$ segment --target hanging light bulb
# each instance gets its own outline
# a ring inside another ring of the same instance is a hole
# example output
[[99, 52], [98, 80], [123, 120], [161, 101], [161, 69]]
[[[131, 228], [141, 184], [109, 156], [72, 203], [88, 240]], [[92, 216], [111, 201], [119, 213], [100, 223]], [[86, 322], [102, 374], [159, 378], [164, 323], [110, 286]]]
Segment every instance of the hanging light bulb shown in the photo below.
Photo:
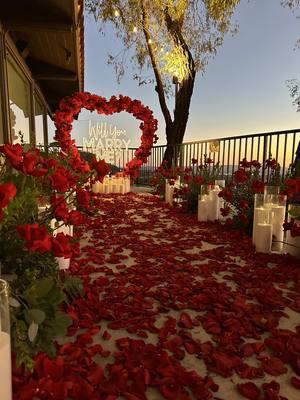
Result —
[[117, 17], [121, 16], [120, 15], [119, 9], [118, 11], [117, 8], [114, 12], [114, 15]]

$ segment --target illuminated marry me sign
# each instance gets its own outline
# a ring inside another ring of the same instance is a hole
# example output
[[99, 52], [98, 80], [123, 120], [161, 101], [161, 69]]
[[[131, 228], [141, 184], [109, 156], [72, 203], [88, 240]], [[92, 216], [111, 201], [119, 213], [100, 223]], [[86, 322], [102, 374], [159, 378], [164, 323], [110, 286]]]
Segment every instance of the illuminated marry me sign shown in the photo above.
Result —
[[131, 140], [126, 138], [126, 130], [119, 130], [116, 126], [108, 125], [107, 123], [99, 122], [92, 124], [92, 120], [89, 120], [88, 131], [88, 137], [83, 137], [83, 150], [94, 153], [98, 159], [104, 159], [108, 163], [116, 163], [120, 160], [122, 155], [122, 151], [127, 150]]

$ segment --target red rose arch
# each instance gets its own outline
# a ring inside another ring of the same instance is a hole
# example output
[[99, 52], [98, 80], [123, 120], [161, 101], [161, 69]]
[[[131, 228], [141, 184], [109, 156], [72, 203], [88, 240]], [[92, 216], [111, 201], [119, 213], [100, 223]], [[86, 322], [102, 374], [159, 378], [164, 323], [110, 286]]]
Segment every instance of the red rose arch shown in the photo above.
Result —
[[143, 105], [140, 100], [133, 100], [126, 96], [119, 95], [119, 97], [112, 96], [109, 100], [97, 95], [86, 92], [78, 92], [61, 100], [58, 109], [55, 114], [55, 118], [56, 134], [54, 138], [57, 141], [64, 152], [69, 154], [73, 163], [80, 160], [80, 156], [74, 140], [71, 137], [72, 125], [74, 118], [78, 115], [82, 108], [92, 111], [97, 111], [98, 114], [111, 115], [115, 113], [119, 113], [125, 111], [131, 114], [137, 119], [141, 121], [140, 128], [142, 132], [141, 141], [141, 145], [135, 152], [134, 158], [125, 165], [124, 173], [133, 177], [137, 177], [139, 168], [146, 162], [151, 152], [153, 145], [158, 139], [155, 133], [157, 130], [157, 120], [154, 118], [153, 113], [148, 107]]

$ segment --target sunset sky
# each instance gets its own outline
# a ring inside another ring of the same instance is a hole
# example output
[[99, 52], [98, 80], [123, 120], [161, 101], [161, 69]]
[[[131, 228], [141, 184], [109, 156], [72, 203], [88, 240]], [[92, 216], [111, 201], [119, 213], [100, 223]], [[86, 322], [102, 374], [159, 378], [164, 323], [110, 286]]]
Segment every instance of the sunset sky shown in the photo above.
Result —
[[[300, 128], [300, 114], [293, 105], [286, 83], [287, 79], [300, 77], [300, 50], [295, 49], [295, 43], [300, 34], [300, 22], [290, 10], [282, 7], [279, 0], [242, 0], [232, 19], [239, 24], [239, 32], [233, 37], [228, 35], [215, 58], [210, 61], [204, 74], [199, 74], [196, 81], [185, 141], [199, 140], [208, 138]], [[85, 23], [85, 90], [107, 97], [122, 94], [139, 99], [151, 108], [159, 121], [159, 135], [161, 144], [165, 143], [164, 123], [153, 86], [138, 87], [137, 82], [132, 79], [133, 71], [130, 64], [120, 85], [117, 83], [113, 68], [107, 64], [107, 53], [117, 53], [121, 46], [112, 31], [107, 31], [106, 36], [99, 34], [97, 25], [91, 16], [86, 16]], [[119, 129], [125, 129], [131, 141], [130, 146], [138, 146], [140, 134], [137, 122], [130, 116], [124, 113], [109, 119], [82, 111], [79, 122], [74, 124], [74, 134], [78, 145], [82, 145], [82, 137], [88, 135], [88, 120], [111, 123]]]

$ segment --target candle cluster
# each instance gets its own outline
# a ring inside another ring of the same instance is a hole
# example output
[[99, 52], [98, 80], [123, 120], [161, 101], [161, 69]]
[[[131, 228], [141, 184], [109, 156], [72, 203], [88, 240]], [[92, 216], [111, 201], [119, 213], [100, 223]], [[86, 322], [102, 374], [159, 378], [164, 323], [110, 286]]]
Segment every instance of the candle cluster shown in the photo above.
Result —
[[283, 224], [285, 219], [286, 209], [286, 197], [278, 194], [269, 194], [266, 190], [264, 194], [256, 194], [255, 197], [253, 223], [253, 243], [257, 252], [270, 253], [271, 251], [282, 252], [283, 248], [284, 235]]
[[171, 185], [168, 179], [166, 179], [165, 184], [165, 202], [170, 205], [173, 205], [174, 198], [174, 194], [175, 188], [180, 188], [180, 177], [172, 184]]
[[110, 177], [105, 177], [102, 184], [100, 181], [96, 181], [92, 186], [92, 192], [95, 193], [108, 194], [115, 193], [124, 194], [130, 192], [130, 178], [129, 176], [121, 177], [117, 176], [114, 176]]
[[225, 181], [215, 181], [215, 185], [201, 185], [201, 193], [198, 200], [198, 221], [202, 222], [219, 220], [221, 216], [220, 210], [223, 206], [223, 199], [220, 198], [219, 195], [221, 188], [225, 186]]

